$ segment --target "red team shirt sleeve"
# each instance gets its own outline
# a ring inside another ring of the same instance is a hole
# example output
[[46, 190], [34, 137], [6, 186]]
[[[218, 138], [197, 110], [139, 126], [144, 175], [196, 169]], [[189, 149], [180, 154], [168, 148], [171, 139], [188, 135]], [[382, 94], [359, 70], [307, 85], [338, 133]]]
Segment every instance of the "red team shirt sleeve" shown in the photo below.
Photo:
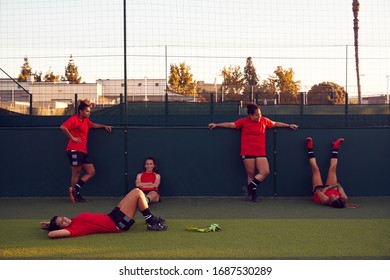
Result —
[[245, 124], [246, 118], [242, 118], [242, 119], [237, 120], [234, 122], [236, 129], [242, 129], [244, 122]]

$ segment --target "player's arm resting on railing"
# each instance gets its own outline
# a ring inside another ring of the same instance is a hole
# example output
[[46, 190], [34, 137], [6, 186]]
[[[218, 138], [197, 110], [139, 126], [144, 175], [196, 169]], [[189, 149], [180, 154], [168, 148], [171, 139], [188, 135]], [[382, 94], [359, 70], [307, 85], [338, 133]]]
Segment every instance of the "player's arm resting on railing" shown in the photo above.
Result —
[[112, 131], [112, 127], [110, 126], [104, 125], [102, 124], [92, 123], [92, 126], [90, 127], [95, 128], [103, 128], [107, 131], [110, 132]]
[[212, 129], [217, 127], [226, 128], [234, 128], [232, 129], [236, 128], [236, 127], [234, 122], [225, 122], [223, 123], [209, 123], [208, 126], [211, 130]]
[[290, 124], [279, 122], [273, 122], [273, 127], [280, 128], [287, 128], [291, 129], [296, 130], [298, 129], [298, 125], [294, 124]]

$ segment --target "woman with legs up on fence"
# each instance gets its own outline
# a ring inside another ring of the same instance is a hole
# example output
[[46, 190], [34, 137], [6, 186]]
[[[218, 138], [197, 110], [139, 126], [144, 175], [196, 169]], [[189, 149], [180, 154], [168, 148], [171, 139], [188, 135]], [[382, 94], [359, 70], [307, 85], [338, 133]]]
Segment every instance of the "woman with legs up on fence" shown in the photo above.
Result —
[[348, 198], [343, 188], [338, 181], [337, 176], [338, 153], [341, 143], [345, 140], [341, 137], [332, 143], [332, 149], [329, 169], [325, 185], [323, 183], [318, 165], [317, 164], [315, 154], [313, 148], [313, 141], [311, 137], [306, 138], [306, 144], [307, 148], [309, 161], [312, 171], [312, 189], [313, 193], [312, 200], [317, 203], [327, 206], [330, 206], [336, 208], [355, 208], [358, 206], [351, 203], [347, 203]]

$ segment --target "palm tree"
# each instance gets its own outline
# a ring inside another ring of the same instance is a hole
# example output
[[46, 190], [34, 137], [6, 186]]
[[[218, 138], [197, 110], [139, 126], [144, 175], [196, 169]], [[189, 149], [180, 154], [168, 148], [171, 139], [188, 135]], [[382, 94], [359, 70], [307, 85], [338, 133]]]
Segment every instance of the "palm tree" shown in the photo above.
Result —
[[359, 23], [358, 16], [360, 5], [359, 0], [353, 0], [352, 7], [353, 12], [354, 16], [354, 37], [355, 57], [356, 71], [357, 77], [358, 97], [358, 104], [361, 104], [361, 92], [359, 68], [359, 60], [358, 41], [358, 37]]

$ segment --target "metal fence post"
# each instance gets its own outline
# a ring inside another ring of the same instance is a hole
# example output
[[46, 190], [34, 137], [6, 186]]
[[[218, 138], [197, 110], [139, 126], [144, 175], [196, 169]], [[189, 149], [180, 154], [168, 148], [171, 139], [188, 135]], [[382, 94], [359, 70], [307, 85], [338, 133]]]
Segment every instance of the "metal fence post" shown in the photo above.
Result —
[[29, 96], [29, 115], [32, 116], [33, 112], [32, 114], [33, 110], [33, 96], [31, 93]]
[[345, 126], [348, 127], [349, 123], [348, 107], [349, 106], [348, 103], [349, 103], [348, 98], [348, 93], [346, 93], [345, 96]]
[[304, 92], [299, 92], [300, 96], [300, 114], [303, 115], [304, 109]]
[[74, 102], [74, 114], [77, 114], [77, 111], [78, 107], [77, 109], [78, 105], [77, 107], [78, 94], [76, 93], [75, 92], [74, 99], [75, 97]]
[[214, 95], [211, 91], [210, 94], [210, 110], [211, 122], [213, 122], [214, 110]]
[[122, 126], [124, 122], [124, 110], [123, 106], [124, 106], [123, 98], [123, 94], [121, 93], [119, 96], [119, 106], [120, 122]]
[[164, 114], [165, 115], [164, 118], [164, 126], [167, 126], [168, 120], [169, 109], [168, 106], [169, 106], [168, 93], [165, 93], [165, 97], [163, 98], [165, 98], [164, 103], [165, 107]]

